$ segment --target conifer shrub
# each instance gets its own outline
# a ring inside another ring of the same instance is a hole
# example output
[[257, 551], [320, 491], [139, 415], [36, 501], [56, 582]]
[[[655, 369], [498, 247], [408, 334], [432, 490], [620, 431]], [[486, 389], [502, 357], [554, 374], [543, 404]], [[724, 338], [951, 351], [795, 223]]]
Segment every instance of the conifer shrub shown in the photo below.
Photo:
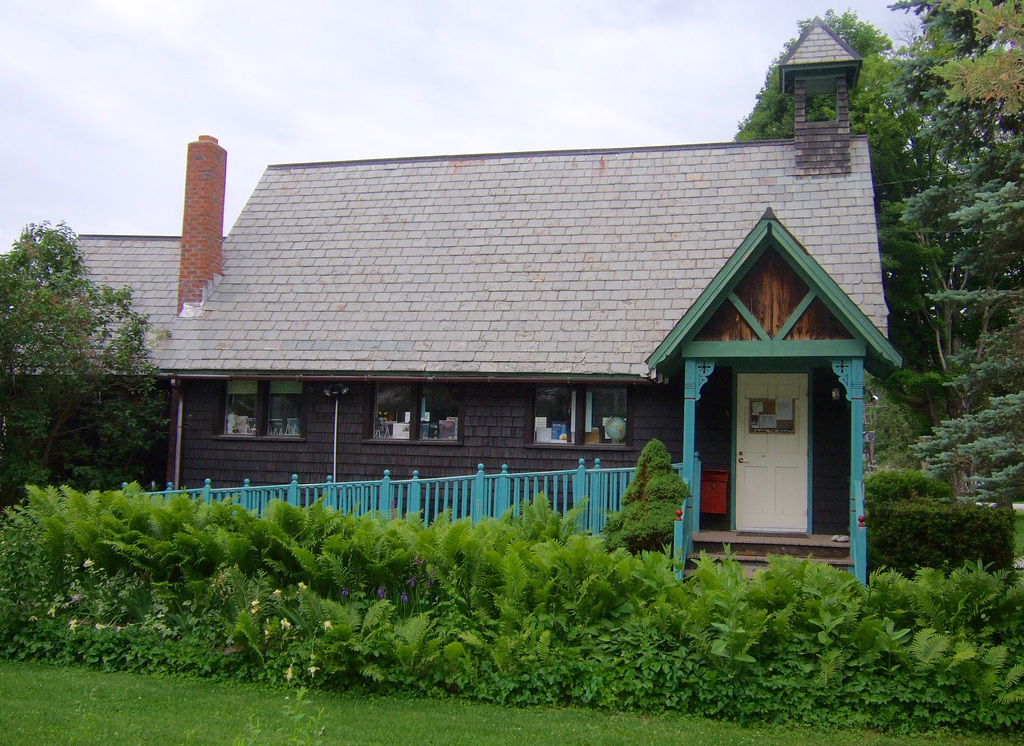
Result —
[[686, 484], [672, 468], [670, 455], [664, 445], [657, 439], [652, 439], [644, 448], [639, 458], [635, 474], [623, 494], [621, 509], [609, 515], [604, 531], [605, 539], [609, 550], [623, 548], [634, 554], [644, 551], [661, 551], [672, 542], [676, 513], [689, 493]]

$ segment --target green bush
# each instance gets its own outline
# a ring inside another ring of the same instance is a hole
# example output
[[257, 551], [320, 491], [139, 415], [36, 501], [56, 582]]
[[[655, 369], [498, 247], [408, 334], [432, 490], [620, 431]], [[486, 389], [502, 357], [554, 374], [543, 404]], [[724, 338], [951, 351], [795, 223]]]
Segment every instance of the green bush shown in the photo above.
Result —
[[643, 551], [661, 551], [672, 543], [676, 512], [680, 509], [688, 493], [686, 484], [671, 467], [671, 459], [667, 450], [659, 440], [653, 438], [644, 448], [639, 458], [634, 476], [623, 494], [621, 509], [609, 515], [603, 531], [609, 550], [624, 548], [634, 554]]
[[868, 562], [872, 569], [884, 567], [909, 575], [921, 568], [933, 568], [948, 571], [965, 563], [979, 561], [996, 569], [1012, 569], [1014, 561], [1013, 512], [1008, 510], [954, 501], [949, 484], [914, 470], [879, 471], [865, 480], [865, 502], [868, 519]]
[[865, 479], [865, 503], [868, 511], [877, 505], [921, 498], [947, 500], [952, 499], [952, 491], [950, 485], [940, 480], [932, 478], [917, 470], [892, 470], [876, 472]]
[[737, 563], [701, 560], [691, 580], [678, 581], [670, 558], [659, 552], [608, 551], [602, 539], [575, 532], [576, 516], [557, 516], [542, 498], [525, 505], [522, 516], [454, 523], [343, 516], [316, 506], [304, 510], [277, 503], [260, 519], [232, 505], [207, 505], [128, 492], [86, 493], [34, 489], [28, 504], [0, 521], [0, 658], [84, 663], [102, 670], [150, 671], [316, 688], [457, 695], [507, 704], [574, 705], [659, 712], [669, 709], [724, 719], [900, 731], [950, 729], [1019, 732], [1024, 721], [1024, 587], [973, 565], [946, 573], [923, 569], [913, 580], [891, 572], [876, 573], [865, 588], [848, 573], [793, 558], [775, 558], [749, 581]]
[[1010, 570], [1014, 564], [1014, 513], [1012, 509], [956, 502], [947, 503], [918, 499], [899, 502], [876, 503], [869, 513], [869, 561], [874, 568], [885, 567], [910, 575], [922, 568], [935, 568], [947, 571], [970, 561], [979, 561], [996, 569]]

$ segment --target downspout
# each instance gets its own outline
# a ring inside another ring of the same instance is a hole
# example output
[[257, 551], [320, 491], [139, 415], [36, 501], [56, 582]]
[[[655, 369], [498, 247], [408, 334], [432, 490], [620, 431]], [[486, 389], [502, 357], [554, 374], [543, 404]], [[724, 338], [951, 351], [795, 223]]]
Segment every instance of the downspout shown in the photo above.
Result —
[[175, 436], [173, 482], [175, 490], [180, 487], [181, 457], [183, 434], [184, 393], [179, 380], [175, 379], [172, 382], [172, 387], [177, 393], [177, 406]]

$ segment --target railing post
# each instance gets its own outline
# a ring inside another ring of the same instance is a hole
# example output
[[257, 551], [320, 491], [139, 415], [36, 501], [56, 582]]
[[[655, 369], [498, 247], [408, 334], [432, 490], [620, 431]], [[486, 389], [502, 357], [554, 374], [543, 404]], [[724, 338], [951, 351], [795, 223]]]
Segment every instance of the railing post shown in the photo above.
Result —
[[287, 503], [294, 506], [299, 506], [298, 480], [298, 476], [293, 473], [287, 492]]
[[252, 511], [253, 509], [251, 497], [250, 478], [245, 478], [243, 481], [243, 486], [241, 492], [240, 504], [244, 509]]
[[417, 514], [421, 512], [421, 485], [419, 479], [419, 474], [418, 470], [413, 470], [412, 481], [409, 487], [407, 510], [406, 515]]
[[[585, 459], [581, 458], [578, 461], [578, 466], [573, 477], [573, 498], [572, 507], [575, 508], [581, 499], [586, 496], [587, 486]], [[566, 511], [570, 507], [566, 505]]]
[[337, 511], [336, 496], [336, 488], [332, 476], [328, 475], [325, 479], [325, 487], [323, 494], [324, 502], [325, 506], [330, 506]]
[[173, 483], [171, 482], [167, 482], [166, 487], [163, 493], [165, 497], [169, 497], [174, 492]]
[[390, 516], [390, 512], [392, 492], [390, 474], [390, 470], [385, 470], [384, 475], [381, 481], [378, 499], [378, 511], [382, 516], [386, 518]]
[[510, 508], [510, 480], [507, 464], [503, 464], [501, 474], [498, 479], [495, 497], [495, 519], [501, 516]]
[[681, 510], [682, 515], [678, 515], [674, 523], [673, 558], [676, 561], [678, 569], [676, 575], [678, 579], [682, 579], [684, 574], [686, 561], [685, 544], [685, 512]]
[[471, 522], [475, 523], [479, 522], [483, 514], [483, 509], [486, 486], [485, 480], [484, 467], [483, 463], [480, 463], [474, 479], [471, 494]]
[[600, 506], [602, 501], [603, 491], [601, 481], [602, 477], [601, 472], [601, 462], [600, 458], [595, 458], [594, 462], [594, 466], [591, 471], [589, 479], [587, 515], [587, 528], [594, 534], [599, 533], [601, 526], [599, 526], [600, 514]]
[[201, 497], [205, 503], [210, 503], [212, 499], [212, 483], [210, 478], [206, 478], [204, 481], [204, 486], [200, 494]]

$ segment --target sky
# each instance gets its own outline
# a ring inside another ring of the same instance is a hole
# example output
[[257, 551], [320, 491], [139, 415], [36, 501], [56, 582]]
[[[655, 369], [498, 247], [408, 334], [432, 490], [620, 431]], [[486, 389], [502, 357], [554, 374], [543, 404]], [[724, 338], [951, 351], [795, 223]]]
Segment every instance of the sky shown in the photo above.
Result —
[[478, 153], [639, 146], [730, 141], [753, 105], [770, 63], [797, 32], [797, 20], [851, 9], [896, 40], [906, 37], [914, 17], [886, 8], [886, 0], [859, 0], [842, 4], [789, 0], [321, 0], [0, 0], [0, 251], [10, 246], [27, 223], [64, 222], [80, 234], [180, 235], [186, 146], [202, 134], [215, 136], [228, 152], [225, 233], [229, 230], [268, 164]]

